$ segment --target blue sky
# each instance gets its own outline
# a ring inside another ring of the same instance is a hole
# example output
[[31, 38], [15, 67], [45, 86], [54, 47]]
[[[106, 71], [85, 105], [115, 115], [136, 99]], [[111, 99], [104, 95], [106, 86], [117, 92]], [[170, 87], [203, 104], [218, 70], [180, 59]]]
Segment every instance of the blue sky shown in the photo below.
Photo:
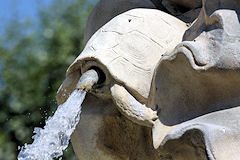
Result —
[[[23, 21], [27, 19], [36, 20], [37, 22], [37, 12], [39, 7], [44, 5], [48, 5], [50, 4], [52, 0], [0, 0], [0, 38], [2, 36], [7, 24], [9, 23], [11, 19], [16, 18], [20, 21]], [[0, 76], [0, 92], [3, 86], [3, 82], [1, 78]], [[0, 74], [1, 76], [2, 65], [0, 60]]]
[[52, 0], [0, 0], [0, 36], [2, 33], [6, 25], [13, 17], [16, 18], [16, 16], [18, 20], [23, 21], [27, 19], [38, 20], [36, 19], [37, 15], [37, 12], [40, 6], [44, 5], [48, 5], [50, 4]]
[[[0, 39], [2, 35], [3, 37], [3, 33], [5, 29], [6, 25], [12, 18], [15, 18], [22, 22], [27, 19], [31, 19], [33, 22], [38, 20], [38, 16], [37, 14], [40, 7], [46, 6], [50, 5], [53, 0], [0, 0]], [[89, 3], [94, 4], [99, 0], [88, 0]], [[70, 0], [65, 0], [66, 2]]]

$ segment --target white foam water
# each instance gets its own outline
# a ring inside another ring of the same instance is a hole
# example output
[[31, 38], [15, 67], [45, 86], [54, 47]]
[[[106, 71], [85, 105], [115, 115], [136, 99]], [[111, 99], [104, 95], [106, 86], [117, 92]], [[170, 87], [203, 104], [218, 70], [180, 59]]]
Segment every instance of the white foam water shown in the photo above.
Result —
[[55, 113], [52, 117], [49, 117], [44, 128], [35, 128], [34, 131], [35, 135], [33, 137], [34, 140], [33, 143], [28, 145], [26, 144], [22, 147], [20, 152], [18, 156], [18, 160], [52, 160], [53, 158], [57, 158], [63, 155], [63, 150], [65, 150], [69, 143], [70, 137], [79, 121], [80, 117], [81, 109], [81, 105], [85, 97], [86, 93], [84, 90], [75, 89], [64, 104], [60, 105]]

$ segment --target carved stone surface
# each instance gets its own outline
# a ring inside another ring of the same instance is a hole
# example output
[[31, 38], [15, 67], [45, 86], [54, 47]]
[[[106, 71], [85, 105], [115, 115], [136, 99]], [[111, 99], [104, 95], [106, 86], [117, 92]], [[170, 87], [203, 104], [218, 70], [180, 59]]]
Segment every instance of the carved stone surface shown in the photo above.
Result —
[[[106, 80], [104, 82], [103, 87], [97, 87], [101, 89], [94, 91], [106, 96], [110, 96], [109, 91], [111, 84], [120, 83], [130, 90], [133, 95], [137, 97], [140, 102], [146, 103], [149, 96], [149, 93], [154, 70], [159, 60], [164, 53], [172, 51], [180, 42], [185, 31], [187, 29], [186, 24], [174, 17], [158, 10], [144, 9], [135, 9], [124, 13], [116, 17], [96, 32], [88, 42], [84, 50], [68, 69], [67, 73], [67, 77], [73, 74], [78, 74], [80, 68], [81, 68], [80, 72], [83, 73], [92, 67], [96, 66], [103, 70], [106, 76]], [[76, 75], [75, 80], [70, 80], [67, 85], [75, 86], [78, 78]], [[70, 87], [65, 87], [66, 81], [62, 88], [67, 89]], [[159, 28], [165, 31], [163, 32], [159, 32]], [[78, 73], [73, 73], [77, 71]]]
[[94, 8], [89, 17], [88, 20], [84, 36], [84, 43], [86, 43], [96, 31], [113, 18], [118, 15], [125, 12], [126, 11], [136, 8], [156, 8], [152, 2], [150, 1], [152, 0], [100, 0]]
[[[143, 1], [143, 6], [151, 8], [155, 5], [157, 9], [136, 9], [128, 11], [114, 18], [102, 27], [91, 37], [83, 51], [68, 69], [66, 78], [59, 90], [57, 97], [58, 103], [63, 103], [72, 91], [82, 73], [90, 69], [100, 70], [100, 81], [89, 93], [83, 104], [83, 110], [80, 122], [72, 137], [73, 148], [80, 159], [103, 160], [136, 160], [196, 160], [237, 160], [240, 156], [240, 30], [239, 18], [240, 4], [238, 0], [206, 0], [202, 2], [198, 0], [191, 1], [187, 0], [168, 0], [156, 1]], [[101, 10], [104, 17], [108, 11], [104, 12], [107, 1], [101, 0], [91, 15], [95, 15]], [[94, 16], [90, 16], [88, 26], [99, 28], [99, 23], [94, 26]], [[87, 40], [95, 30], [90, 27], [87, 31]], [[175, 16], [159, 11], [159, 6], [164, 6], [163, 10]], [[196, 19], [189, 27], [184, 23]], [[123, 12], [130, 8], [120, 7]], [[127, 0], [136, 4], [140, 2]], [[118, 5], [117, 1], [113, 6]], [[115, 13], [108, 16], [115, 16]], [[111, 6], [106, 10], [111, 10]]]

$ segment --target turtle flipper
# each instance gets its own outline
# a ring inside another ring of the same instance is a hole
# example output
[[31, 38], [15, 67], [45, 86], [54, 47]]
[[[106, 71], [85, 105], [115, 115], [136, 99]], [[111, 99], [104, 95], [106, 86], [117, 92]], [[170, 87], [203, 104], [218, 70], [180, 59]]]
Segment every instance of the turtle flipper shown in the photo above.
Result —
[[158, 120], [157, 112], [152, 110], [151, 108], [146, 107], [146, 105], [142, 104], [135, 99], [125, 88], [119, 85], [116, 84], [111, 87], [111, 93], [113, 100], [117, 107], [119, 111], [129, 119], [134, 122], [138, 124], [146, 126], [151, 127], [154, 125], [154, 122], [157, 118]]

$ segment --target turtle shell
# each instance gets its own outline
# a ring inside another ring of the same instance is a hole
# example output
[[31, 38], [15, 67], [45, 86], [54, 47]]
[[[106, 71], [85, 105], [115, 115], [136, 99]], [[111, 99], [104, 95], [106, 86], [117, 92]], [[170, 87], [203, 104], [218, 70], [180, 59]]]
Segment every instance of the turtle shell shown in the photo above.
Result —
[[104, 75], [104, 79], [93, 92], [99, 95], [108, 95], [110, 96], [108, 88], [115, 83], [119, 83], [125, 87], [128, 91], [142, 103], [146, 103], [148, 98], [155, 67], [164, 53], [171, 52], [181, 41], [187, 25], [185, 23], [170, 15], [161, 11], [153, 9], [133, 9], [122, 14], [114, 18], [97, 31], [91, 38], [82, 52], [68, 68], [65, 81], [59, 90], [57, 98], [60, 103], [64, 102], [69, 94], [72, 92], [81, 74], [94, 67], [102, 71]]
[[113, 18], [118, 15], [132, 9], [137, 8], [149, 8], [153, 9], [156, 8], [152, 1], [150, 0], [130, 0], [132, 1], [126, 0], [100, 0], [93, 9], [90, 14], [88, 18], [84, 35], [84, 44], [86, 44], [86, 43], [96, 31]]

